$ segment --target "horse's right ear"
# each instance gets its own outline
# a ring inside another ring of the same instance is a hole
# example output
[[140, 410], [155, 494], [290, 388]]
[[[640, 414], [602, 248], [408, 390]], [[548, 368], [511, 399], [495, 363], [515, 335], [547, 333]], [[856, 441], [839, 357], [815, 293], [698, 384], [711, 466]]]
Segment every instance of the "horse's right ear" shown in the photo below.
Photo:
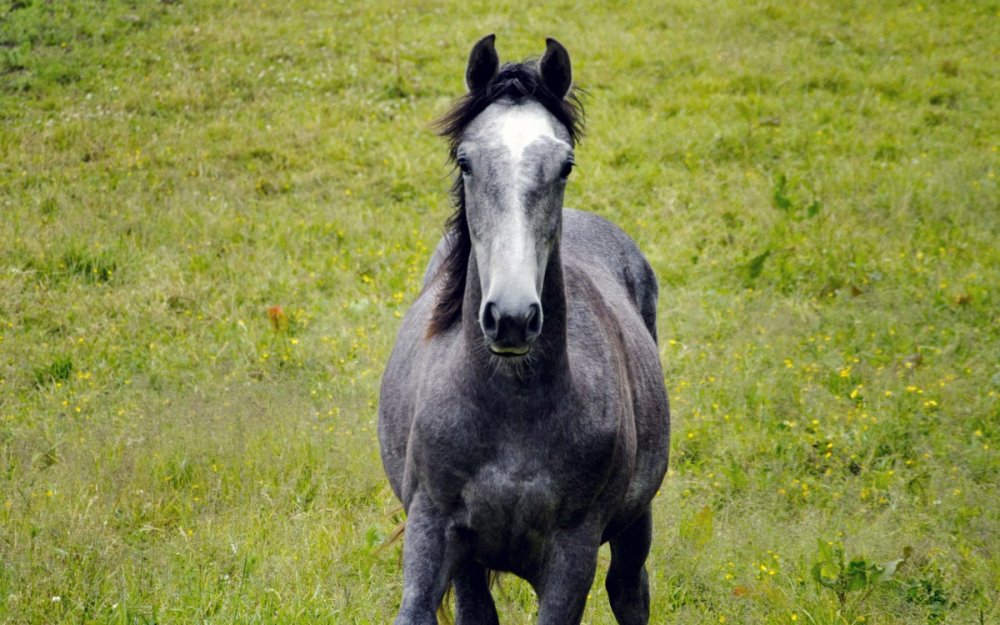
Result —
[[470, 91], [474, 92], [485, 88], [497, 74], [499, 70], [499, 57], [494, 46], [495, 34], [490, 34], [478, 41], [474, 46], [471, 51], [466, 72], [466, 83]]

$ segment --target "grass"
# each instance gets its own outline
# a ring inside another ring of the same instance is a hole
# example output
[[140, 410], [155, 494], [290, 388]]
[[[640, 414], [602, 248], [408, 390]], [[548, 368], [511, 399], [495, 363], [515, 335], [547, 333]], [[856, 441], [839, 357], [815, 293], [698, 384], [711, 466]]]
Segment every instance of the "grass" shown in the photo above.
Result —
[[[655, 504], [655, 543], [650, 562], [654, 623], [989, 623], [1000, 618], [1000, 271], [998, 12], [997, 2], [678, 2], [608, 5], [484, 3], [182, 2], [5, 0], [0, 9], [0, 623], [386, 623], [400, 599], [399, 547], [378, 548], [401, 519], [380, 467], [374, 430], [379, 376], [399, 322], [448, 213], [446, 148], [428, 126], [461, 91], [466, 54], [477, 37], [495, 31], [503, 58], [541, 53], [545, 36], [557, 36], [571, 51], [578, 83], [587, 89], [588, 136], [580, 147], [567, 203], [613, 218], [640, 242], [661, 279], [660, 346], [675, 416], [671, 471]], [[535, 601], [529, 586], [507, 577], [496, 591], [504, 623], [533, 623]], [[590, 625], [614, 623], [599, 580], [583, 620]], [[903, 558], [888, 582], [856, 573]], [[849, 568], [830, 555], [842, 545]]]

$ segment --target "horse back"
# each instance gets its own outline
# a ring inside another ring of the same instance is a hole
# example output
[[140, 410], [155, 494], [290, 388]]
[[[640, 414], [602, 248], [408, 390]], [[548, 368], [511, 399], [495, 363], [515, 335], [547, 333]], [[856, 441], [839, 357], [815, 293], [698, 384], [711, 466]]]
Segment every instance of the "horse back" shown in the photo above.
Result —
[[613, 276], [615, 283], [625, 289], [628, 298], [641, 317], [644, 324], [655, 342], [657, 341], [656, 314], [658, 295], [658, 285], [652, 268], [633, 240], [615, 224], [595, 214], [571, 209], [564, 209], [562, 242], [564, 259], [605, 270]]

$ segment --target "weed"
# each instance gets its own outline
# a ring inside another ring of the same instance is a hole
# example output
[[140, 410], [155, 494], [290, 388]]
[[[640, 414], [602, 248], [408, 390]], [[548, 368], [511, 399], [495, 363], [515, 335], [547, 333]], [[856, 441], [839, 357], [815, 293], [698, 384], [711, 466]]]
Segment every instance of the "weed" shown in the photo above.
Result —
[[856, 556], [846, 563], [842, 544], [819, 540], [817, 558], [810, 570], [813, 581], [820, 586], [834, 592], [842, 608], [846, 607], [849, 593], [857, 593], [857, 597], [851, 607], [854, 608], [874, 591], [878, 584], [891, 581], [901, 565], [905, 563], [912, 553], [912, 549], [908, 546], [904, 550], [902, 558], [881, 564], [870, 562], [861, 556]]
[[36, 368], [34, 372], [34, 378], [36, 386], [40, 386], [65, 381], [69, 379], [73, 371], [73, 362], [71, 357], [67, 356], [60, 356], [45, 366]]

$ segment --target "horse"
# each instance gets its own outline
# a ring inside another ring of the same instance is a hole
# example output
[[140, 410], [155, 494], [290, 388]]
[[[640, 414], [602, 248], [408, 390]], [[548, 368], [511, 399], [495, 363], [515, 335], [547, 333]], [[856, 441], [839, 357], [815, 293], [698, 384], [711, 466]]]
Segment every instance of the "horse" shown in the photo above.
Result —
[[537, 593], [539, 625], [579, 625], [596, 572], [599, 547], [610, 540], [611, 560], [605, 583], [613, 613], [619, 625], [645, 625], [649, 618], [649, 587], [645, 565], [652, 538], [651, 502], [660, 487], [668, 465], [669, 407], [657, 345], [656, 314], [658, 286], [651, 266], [627, 234], [600, 216], [563, 207], [564, 191], [574, 165], [574, 148], [582, 133], [582, 109], [573, 84], [569, 53], [551, 37], [541, 58], [501, 64], [492, 34], [473, 45], [465, 72], [468, 91], [438, 123], [457, 169], [452, 189], [455, 208], [425, 273], [423, 288], [403, 319], [381, 383], [378, 428], [382, 462], [391, 486], [406, 510], [403, 550], [403, 591], [395, 625], [432, 625], [447, 590], [454, 591], [456, 625], [497, 625], [499, 620], [489, 586], [493, 573], [512, 573], [528, 581]]

